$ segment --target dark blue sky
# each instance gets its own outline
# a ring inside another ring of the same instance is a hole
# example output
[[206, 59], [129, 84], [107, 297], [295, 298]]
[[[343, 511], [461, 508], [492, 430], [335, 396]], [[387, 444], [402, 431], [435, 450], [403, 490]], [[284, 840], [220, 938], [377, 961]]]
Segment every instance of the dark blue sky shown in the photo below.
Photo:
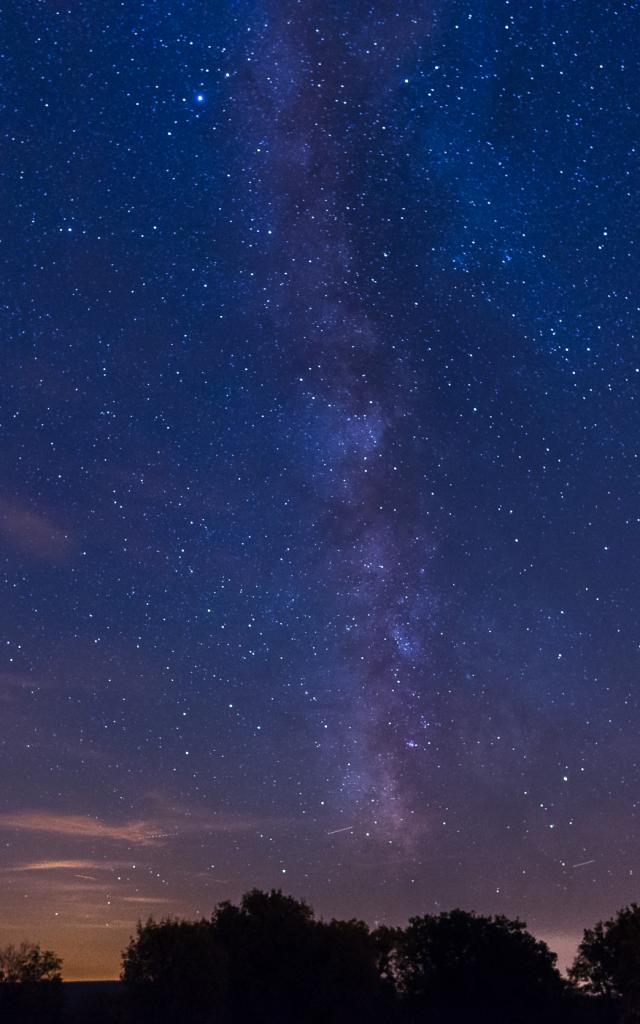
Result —
[[51, 941], [66, 957], [68, 976], [111, 976], [137, 916], [203, 912], [253, 886], [279, 886], [310, 899], [319, 913], [392, 920], [453, 906], [518, 915], [564, 953], [587, 925], [637, 896], [639, 579], [638, 120], [638, 3], [288, 0], [196, 3], [44, 1], [3, 14], [2, 386], [0, 760], [4, 780], [0, 814], [1, 932]]

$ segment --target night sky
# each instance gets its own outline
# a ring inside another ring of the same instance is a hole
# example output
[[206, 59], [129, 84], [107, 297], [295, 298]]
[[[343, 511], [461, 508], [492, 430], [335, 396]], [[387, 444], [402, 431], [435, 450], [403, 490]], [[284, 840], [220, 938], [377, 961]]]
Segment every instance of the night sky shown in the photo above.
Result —
[[65, 977], [112, 977], [138, 917], [204, 914], [255, 885], [307, 897], [318, 913], [392, 922], [455, 907], [522, 917], [566, 959], [584, 928], [639, 895], [640, 431], [638, 320], [638, 3], [561, 0], [212, 0], [208, 3], [164, 0], [32, 0], [3, 15], [0, 563], [0, 940], [40, 940], [65, 956]]

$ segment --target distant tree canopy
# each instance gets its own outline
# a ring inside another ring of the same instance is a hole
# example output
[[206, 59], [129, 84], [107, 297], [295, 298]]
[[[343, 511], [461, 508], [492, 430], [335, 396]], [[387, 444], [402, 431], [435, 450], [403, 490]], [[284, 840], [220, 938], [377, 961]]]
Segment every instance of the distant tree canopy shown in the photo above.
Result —
[[273, 1020], [283, 1024], [345, 1024], [359, 1018], [389, 1022], [400, 1009], [409, 1020], [516, 1020], [525, 1022], [555, 1008], [563, 996], [564, 985], [555, 966], [555, 954], [529, 934], [522, 923], [502, 917], [488, 918], [460, 911], [412, 919], [407, 929], [380, 928], [373, 931], [362, 921], [317, 921], [308, 905], [276, 891], [251, 890], [238, 906], [222, 902], [208, 921], [191, 922], [168, 920], [140, 925], [123, 958], [123, 980], [138, 993], [140, 1014], [154, 1020], [182, 1020], [187, 1010], [191, 1020], [226, 1020], [251, 1024]]
[[356, 1011], [375, 1014], [384, 989], [378, 972], [376, 943], [367, 925], [362, 922], [317, 922], [309, 905], [276, 891], [266, 893], [254, 889], [245, 895], [238, 907], [228, 902], [220, 904], [210, 920], [195, 922], [166, 920], [140, 925], [123, 958], [122, 977], [138, 998], [141, 1012], [150, 1018], [169, 1020], [182, 1018], [187, 1008], [193, 1020], [208, 1020], [214, 1011], [218, 1020], [299, 1022], [350, 1021]]
[[607, 998], [620, 1004], [622, 1022], [640, 1022], [640, 906], [634, 903], [620, 910], [615, 917], [605, 922], [599, 921], [593, 929], [586, 929], [575, 960], [569, 976], [589, 993]]
[[27, 983], [60, 982], [62, 962], [51, 950], [41, 950], [39, 945], [23, 941], [19, 946], [9, 945], [0, 950], [0, 983]]
[[41, 950], [39, 945], [23, 941], [19, 946], [9, 945], [0, 950], [0, 1020], [13, 1024], [52, 1024], [59, 1020], [62, 1011], [61, 960], [50, 950]]
[[559, 975], [554, 952], [528, 932], [523, 922], [502, 916], [484, 916], [460, 910], [411, 918], [405, 929], [382, 926], [373, 930], [362, 920], [317, 920], [308, 904], [278, 891], [252, 890], [236, 904], [221, 902], [209, 919], [193, 921], [168, 918], [140, 923], [122, 958], [123, 989], [118, 997], [78, 1008], [63, 1005], [60, 958], [30, 942], [0, 949], [0, 1022], [11, 1024], [74, 1024], [91, 1020], [105, 1024], [352, 1024], [356, 1019], [371, 1024], [558, 1024], [640, 1024], [640, 906], [633, 904], [586, 931], [567, 981]]
[[399, 933], [395, 954], [395, 969], [399, 988], [409, 1007], [422, 1019], [433, 1021], [470, 1020], [538, 1020], [542, 1011], [555, 1008], [562, 996], [564, 985], [556, 966], [556, 957], [543, 942], [535, 939], [522, 922], [501, 916], [485, 917], [459, 910], [437, 915], [411, 918], [407, 928]]
[[144, 925], [140, 924], [123, 957], [122, 979], [129, 985], [135, 1002], [140, 1004], [139, 1009], [151, 1019], [178, 1019], [197, 1020], [200, 1015], [224, 1008], [228, 984], [226, 955], [217, 943], [210, 922], [205, 920], [193, 922], [169, 919], [158, 922], [150, 919]]

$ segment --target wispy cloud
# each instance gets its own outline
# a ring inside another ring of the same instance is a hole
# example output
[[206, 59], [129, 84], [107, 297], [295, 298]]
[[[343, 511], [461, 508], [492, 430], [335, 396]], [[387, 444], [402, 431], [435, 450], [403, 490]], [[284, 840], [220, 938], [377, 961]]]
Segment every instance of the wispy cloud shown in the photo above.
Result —
[[33, 679], [15, 672], [0, 671], [0, 701], [5, 702], [14, 702], [19, 695], [37, 689], [41, 689], [41, 685], [39, 679], [37, 682]]
[[122, 902], [134, 904], [154, 906], [164, 905], [174, 903], [174, 899], [164, 896], [157, 897], [135, 896], [122, 896]]
[[[15, 830], [21, 832], [65, 836], [75, 839], [103, 840], [141, 846], [149, 846], [166, 842], [186, 833], [219, 834], [231, 834], [251, 831], [266, 824], [266, 820], [203, 809], [178, 811], [174, 809], [164, 808], [149, 818], [119, 823], [108, 823], [91, 816], [71, 814], [60, 814], [39, 810], [30, 810], [0, 813], [0, 830]], [[50, 870], [56, 867], [90, 868], [94, 870], [105, 866], [104, 862], [65, 859], [58, 861], [33, 861], [22, 870]]]
[[31, 832], [70, 836], [76, 838], [103, 839], [141, 845], [151, 845], [161, 837], [162, 831], [156, 823], [142, 820], [127, 822], [123, 824], [109, 824], [92, 817], [72, 814], [58, 814], [42, 811], [24, 811], [20, 812], [0, 814], [0, 829], [13, 829], [24, 832]]
[[32, 509], [22, 501], [0, 497], [0, 535], [11, 547], [41, 560], [56, 563], [65, 561], [75, 546], [72, 537], [62, 526], [56, 523], [46, 514]]
[[10, 870], [18, 872], [34, 872], [64, 870], [111, 870], [113, 865], [108, 863], [91, 860], [42, 860], [19, 865]]

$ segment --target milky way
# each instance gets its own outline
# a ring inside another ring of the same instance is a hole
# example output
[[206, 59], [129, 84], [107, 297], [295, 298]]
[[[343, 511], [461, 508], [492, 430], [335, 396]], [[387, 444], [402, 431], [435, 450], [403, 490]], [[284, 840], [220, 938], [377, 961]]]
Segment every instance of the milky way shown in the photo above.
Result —
[[40, 3], [5, 26], [3, 321], [5, 363], [2, 384], [0, 757], [5, 781], [0, 810], [0, 935], [47, 941], [65, 956], [67, 977], [111, 976], [138, 915], [201, 914], [252, 886], [279, 886], [309, 899], [318, 912], [392, 921], [453, 906], [521, 916], [566, 957], [584, 927], [636, 897], [637, 816], [638, 529], [637, 172], [637, 14], [629, 4], [421, 2], [238, 1], [210, 8], [165, 0], [94, 4]]
[[[414, 676], [430, 631], [430, 595], [427, 568], [432, 542], [416, 487], [421, 444], [411, 447], [416, 402], [411, 399], [413, 360], [391, 317], [371, 312], [371, 294], [378, 282], [363, 268], [351, 223], [363, 205], [359, 195], [362, 134], [359, 117], [376, 118], [381, 103], [404, 85], [397, 68], [414, 58], [430, 27], [425, 15], [373, 7], [356, 43], [351, 36], [353, 13], [318, 3], [287, 11], [274, 4], [267, 14], [253, 68], [247, 72], [246, 105], [250, 144], [265, 157], [254, 184], [267, 195], [268, 244], [255, 272], [259, 281], [268, 280], [268, 298], [258, 315], [272, 335], [278, 358], [283, 360], [283, 386], [293, 394], [295, 421], [304, 424], [302, 448], [296, 455], [302, 485], [312, 495], [314, 507], [310, 524], [316, 542], [311, 575], [328, 594], [330, 618], [325, 624], [315, 611], [316, 628], [322, 623], [336, 669], [322, 685], [331, 737], [321, 743], [330, 748], [350, 814], [355, 806], [380, 829], [400, 830], [403, 845], [414, 832], [401, 793], [402, 754], [419, 728], [430, 697], [417, 691]], [[383, 229], [374, 258], [380, 275], [401, 271], [402, 260], [391, 237], [385, 246]], [[380, 158], [392, 163], [394, 142], [380, 146]], [[376, 75], [370, 75], [368, 58], [376, 54]]]

